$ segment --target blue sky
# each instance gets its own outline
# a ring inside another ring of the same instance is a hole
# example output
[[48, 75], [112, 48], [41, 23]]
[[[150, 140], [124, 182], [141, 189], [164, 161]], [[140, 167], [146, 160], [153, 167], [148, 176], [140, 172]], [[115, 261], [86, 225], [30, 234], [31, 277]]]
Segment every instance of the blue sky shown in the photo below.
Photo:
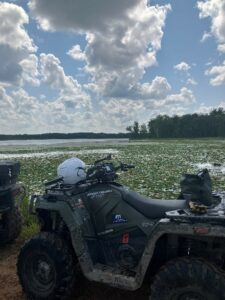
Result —
[[159, 114], [207, 113], [217, 107], [225, 107], [225, 0], [150, 0], [92, 0], [63, 0], [17, 0], [13, 1], [0, 1], [0, 62], [2, 67], [0, 73], [0, 133], [12, 133], [75, 132], [83, 131], [108, 132], [121, 132], [136, 119], [142, 124]]

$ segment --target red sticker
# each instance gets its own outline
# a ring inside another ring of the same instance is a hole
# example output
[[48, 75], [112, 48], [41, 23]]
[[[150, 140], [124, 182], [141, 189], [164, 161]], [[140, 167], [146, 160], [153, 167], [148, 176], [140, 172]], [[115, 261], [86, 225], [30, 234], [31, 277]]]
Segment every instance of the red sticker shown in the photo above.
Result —
[[125, 233], [122, 238], [122, 244], [128, 244], [129, 242], [129, 233]]

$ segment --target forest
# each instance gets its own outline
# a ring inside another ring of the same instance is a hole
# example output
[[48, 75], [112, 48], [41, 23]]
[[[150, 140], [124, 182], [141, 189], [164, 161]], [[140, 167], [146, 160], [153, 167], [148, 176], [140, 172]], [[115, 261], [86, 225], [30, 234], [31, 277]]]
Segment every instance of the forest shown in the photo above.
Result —
[[127, 127], [126, 129], [130, 134], [131, 138], [135, 139], [156, 138], [195, 138], [218, 137], [225, 137], [225, 111], [222, 107], [217, 109], [213, 109], [210, 113], [206, 114], [187, 114], [180, 116], [175, 115], [171, 117], [167, 115], [159, 115], [155, 118], [150, 120], [147, 124], [139, 124], [136, 120], [132, 125]]

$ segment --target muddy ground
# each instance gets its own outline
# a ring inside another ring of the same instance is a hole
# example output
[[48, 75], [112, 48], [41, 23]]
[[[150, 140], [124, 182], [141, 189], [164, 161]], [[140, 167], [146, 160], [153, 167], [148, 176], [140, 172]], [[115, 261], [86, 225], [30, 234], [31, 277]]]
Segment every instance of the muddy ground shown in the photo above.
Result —
[[[12, 244], [6, 247], [0, 249], [0, 300], [23, 300], [27, 299], [23, 293], [17, 278], [16, 271], [16, 266], [17, 256], [21, 246], [24, 243], [20, 241], [17, 241]], [[71, 300], [73, 299], [80, 300], [148, 300], [148, 289], [147, 285], [136, 292], [127, 292], [114, 289], [108, 287], [103, 285], [87, 282], [89, 281], [84, 281], [82, 285], [82, 290], [78, 292], [81, 294], [77, 297], [75, 292]]]

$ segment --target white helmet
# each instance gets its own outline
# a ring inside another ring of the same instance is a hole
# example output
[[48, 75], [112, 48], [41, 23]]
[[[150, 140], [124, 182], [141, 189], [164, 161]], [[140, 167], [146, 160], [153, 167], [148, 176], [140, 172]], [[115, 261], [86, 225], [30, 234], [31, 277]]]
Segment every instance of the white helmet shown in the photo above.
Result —
[[85, 163], [81, 160], [77, 158], [71, 158], [66, 160], [58, 166], [57, 170], [57, 174], [59, 177], [63, 177], [63, 180], [65, 184], [75, 184], [82, 180], [83, 180], [86, 178], [85, 167]]

